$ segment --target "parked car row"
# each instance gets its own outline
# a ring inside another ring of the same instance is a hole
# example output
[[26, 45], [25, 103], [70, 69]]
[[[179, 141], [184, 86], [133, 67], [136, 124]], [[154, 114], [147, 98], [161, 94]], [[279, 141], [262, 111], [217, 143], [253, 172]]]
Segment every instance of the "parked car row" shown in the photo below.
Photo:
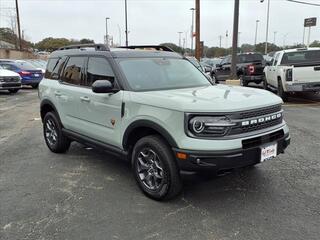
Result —
[[34, 88], [38, 88], [39, 83], [43, 79], [44, 73], [46, 66], [46, 61], [33, 59], [23, 60], [0, 59], [0, 90], [8, 90], [12, 93], [18, 92], [22, 85], [28, 85]]
[[[265, 56], [259, 53], [242, 53], [237, 55], [237, 64], [236, 62], [237, 75], [242, 86], [247, 86], [251, 82], [258, 84], [262, 83], [265, 89], [276, 91], [281, 98], [286, 101], [289, 93], [300, 92], [320, 92], [320, 48], [301, 48], [299, 49], [289, 49], [271, 53]], [[217, 83], [224, 81], [231, 75], [231, 56], [227, 56], [217, 64], [211, 68], [210, 75], [213, 80]], [[210, 61], [207, 60], [202, 63], [207, 63]]]

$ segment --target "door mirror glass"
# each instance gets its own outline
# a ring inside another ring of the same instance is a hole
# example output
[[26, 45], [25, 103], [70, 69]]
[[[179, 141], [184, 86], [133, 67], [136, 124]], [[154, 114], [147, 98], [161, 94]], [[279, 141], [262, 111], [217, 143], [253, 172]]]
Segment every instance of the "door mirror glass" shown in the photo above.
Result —
[[118, 90], [115, 90], [113, 84], [108, 80], [96, 80], [92, 85], [92, 91], [96, 93], [108, 93], [115, 92]]

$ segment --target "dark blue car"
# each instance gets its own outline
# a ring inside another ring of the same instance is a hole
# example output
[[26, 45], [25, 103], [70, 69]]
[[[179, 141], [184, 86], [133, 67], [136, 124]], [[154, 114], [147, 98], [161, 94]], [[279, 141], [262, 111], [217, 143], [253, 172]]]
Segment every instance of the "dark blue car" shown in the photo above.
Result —
[[7, 69], [18, 73], [21, 77], [21, 84], [24, 85], [29, 85], [33, 87], [33, 88], [37, 88], [39, 84], [43, 77], [43, 74], [41, 70], [36, 68], [29, 63], [25, 61], [15, 60], [0, 60], [0, 66], [1, 66], [5, 69]]

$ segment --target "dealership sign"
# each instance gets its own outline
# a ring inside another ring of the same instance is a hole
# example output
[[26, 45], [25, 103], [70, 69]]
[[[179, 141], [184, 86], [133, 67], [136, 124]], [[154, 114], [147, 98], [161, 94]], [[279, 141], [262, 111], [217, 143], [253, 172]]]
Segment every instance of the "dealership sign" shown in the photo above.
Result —
[[311, 17], [313, 18], [308, 18], [304, 19], [304, 27], [309, 27], [316, 26], [316, 24], [317, 18], [315, 17]]

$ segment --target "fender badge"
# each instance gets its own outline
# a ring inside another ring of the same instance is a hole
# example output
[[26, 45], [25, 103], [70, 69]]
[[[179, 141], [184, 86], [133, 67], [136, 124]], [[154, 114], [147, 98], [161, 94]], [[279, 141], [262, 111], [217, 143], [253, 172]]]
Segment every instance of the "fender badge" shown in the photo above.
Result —
[[115, 125], [115, 121], [116, 122], [114, 118], [113, 117], [110, 121], [113, 127]]

